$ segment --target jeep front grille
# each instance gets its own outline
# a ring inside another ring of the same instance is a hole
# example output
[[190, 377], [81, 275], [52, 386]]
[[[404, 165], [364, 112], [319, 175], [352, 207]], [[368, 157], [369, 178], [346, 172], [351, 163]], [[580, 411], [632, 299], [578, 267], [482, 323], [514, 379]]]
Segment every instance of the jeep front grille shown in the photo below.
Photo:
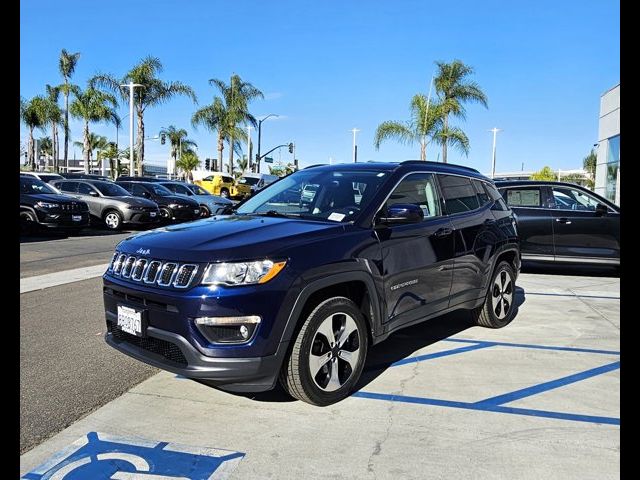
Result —
[[108, 269], [108, 273], [114, 276], [149, 285], [156, 285], [162, 287], [172, 287], [182, 289], [192, 286], [193, 281], [198, 271], [198, 265], [194, 264], [182, 264], [174, 262], [165, 262], [158, 260], [124, 254], [116, 252], [113, 257], [110, 265]]

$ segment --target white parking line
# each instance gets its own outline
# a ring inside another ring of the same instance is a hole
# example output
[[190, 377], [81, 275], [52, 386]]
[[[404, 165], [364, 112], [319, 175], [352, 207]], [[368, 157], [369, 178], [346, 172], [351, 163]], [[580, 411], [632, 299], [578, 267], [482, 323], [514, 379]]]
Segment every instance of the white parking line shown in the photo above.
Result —
[[57, 286], [101, 276], [103, 275], [109, 264], [102, 264], [93, 266], [68, 270], [30, 277], [20, 279], [20, 294]]

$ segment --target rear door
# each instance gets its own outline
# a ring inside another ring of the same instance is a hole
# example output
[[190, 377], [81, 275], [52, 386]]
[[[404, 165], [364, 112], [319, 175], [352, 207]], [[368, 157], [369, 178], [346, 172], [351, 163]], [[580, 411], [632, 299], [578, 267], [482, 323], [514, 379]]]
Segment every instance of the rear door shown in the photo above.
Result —
[[414, 173], [405, 177], [395, 188], [382, 209], [383, 214], [390, 205], [401, 203], [411, 203], [421, 207], [425, 216], [423, 222], [377, 228], [376, 231], [381, 243], [385, 292], [387, 308], [387, 318], [394, 326], [402, 324], [444, 309], [448, 306], [448, 298], [451, 285], [453, 266], [453, 238], [451, 224], [442, 211], [440, 197], [434, 175], [430, 173]]
[[553, 226], [556, 261], [574, 261], [579, 262], [585, 260], [606, 263], [619, 263], [620, 250], [619, 245], [620, 226], [619, 221], [619, 213], [609, 206], [605, 214], [596, 211], [596, 207], [601, 201], [596, 197], [577, 187], [561, 186], [552, 186], [551, 190], [553, 198]]
[[552, 222], [552, 212], [546, 186], [510, 186], [500, 189], [507, 204], [513, 211], [516, 218], [521, 251], [523, 260], [554, 260], [554, 240]]
[[[78, 198], [82, 200], [88, 204], [90, 213], [92, 215], [100, 218], [102, 215], [102, 201], [97, 191], [94, 187], [89, 184], [82, 182], [78, 182]], [[95, 196], [91, 195], [92, 190]]]
[[438, 178], [443, 195], [446, 210], [454, 230], [454, 268], [449, 307], [468, 301], [476, 299], [484, 294], [484, 285], [489, 265], [489, 259], [496, 240], [495, 235], [491, 230], [495, 225], [495, 219], [491, 211], [491, 202], [480, 182], [464, 176], [438, 174]]

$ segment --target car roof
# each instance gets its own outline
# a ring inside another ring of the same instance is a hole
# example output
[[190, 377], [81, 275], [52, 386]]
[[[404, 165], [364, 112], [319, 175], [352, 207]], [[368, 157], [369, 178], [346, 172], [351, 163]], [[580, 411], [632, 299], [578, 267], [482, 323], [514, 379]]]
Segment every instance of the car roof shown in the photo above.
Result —
[[364, 171], [368, 170], [387, 171], [391, 172], [398, 171], [409, 173], [413, 171], [420, 172], [420, 171], [440, 173], [446, 174], [447, 173], [467, 176], [490, 181], [492, 181], [475, 169], [461, 165], [427, 161], [415, 160], [408, 160], [399, 162], [373, 162], [343, 163], [330, 165], [324, 164], [307, 167], [304, 170], [312, 169], [319, 169], [327, 171], [349, 171], [360, 170]]
[[535, 186], [533, 185], [554, 186], [578, 187], [584, 189], [586, 188], [582, 186], [574, 183], [567, 182], [553, 181], [524, 180], [495, 180], [496, 187], [523, 186]]

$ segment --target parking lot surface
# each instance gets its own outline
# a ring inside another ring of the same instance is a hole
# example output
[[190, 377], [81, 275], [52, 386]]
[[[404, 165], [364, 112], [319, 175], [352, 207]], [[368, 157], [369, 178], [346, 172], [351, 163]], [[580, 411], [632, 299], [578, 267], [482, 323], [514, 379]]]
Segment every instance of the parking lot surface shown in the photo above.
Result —
[[[36, 480], [77, 448], [92, 448], [93, 456], [109, 437], [135, 439], [156, 455], [180, 449], [170, 447], [165, 442], [191, 446], [202, 466], [207, 453], [224, 459], [211, 478], [253, 479], [257, 478], [484, 479], [619, 479], [619, 351], [620, 325], [619, 278], [523, 273], [517, 282], [518, 313], [511, 324], [497, 331], [470, 325], [468, 313], [458, 312], [400, 331], [371, 351], [357, 392], [342, 402], [323, 408], [292, 400], [280, 391], [242, 395], [226, 393], [165, 372], [158, 373], [21, 456], [21, 475]], [[99, 285], [87, 280], [86, 296], [99, 295]], [[51, 459], [53, 455], [77, 441], [76, 447]], [[201, 478], [182, 470], [183, 478]], [[129, 446], [145, 456], [143, 447]], [[120, 366], [118, 371], [126, 374], [128, 366]]]

